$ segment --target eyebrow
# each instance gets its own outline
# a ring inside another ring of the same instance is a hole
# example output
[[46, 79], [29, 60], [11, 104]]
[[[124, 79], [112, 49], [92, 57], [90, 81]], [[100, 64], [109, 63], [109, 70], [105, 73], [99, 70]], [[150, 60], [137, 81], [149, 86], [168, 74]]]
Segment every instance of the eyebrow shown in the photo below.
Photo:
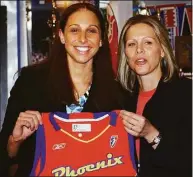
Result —
[[[89, 25], [89, 27], [95, 27], [99, 30], [100, 30], [99, 26], [95, 25]], [[72, 24], [67, 27], [76, 26], [81, 26], [78, 24]]]
[[[154, 40], [158, 40], [154, 37], [147, 36], [142, 38], [143, 39], [150, 38]], [[135, 39], [127, 39], [129, 40], [125, 40], [128, 41], [137, 40]]]
[[154, 37], [147, 36], [142, 39], [150, 38], [156, 40], [156, 38]]

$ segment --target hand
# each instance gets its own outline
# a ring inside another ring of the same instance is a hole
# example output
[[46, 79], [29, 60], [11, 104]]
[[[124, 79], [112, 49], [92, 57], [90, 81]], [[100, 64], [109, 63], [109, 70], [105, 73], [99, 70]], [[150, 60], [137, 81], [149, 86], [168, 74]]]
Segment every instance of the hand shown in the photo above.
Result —
[[24, 140], [30, 136], [32, 134], [38, 129], [39, 124], [42, 124], [42, 119], [40, 113], [37, 111], [25, 111], [20, 113], [15, 125], [15, 126], [12, 133], [12, 137], [13, 141], [20, 141]]
[[154, 137], [158, 135], [159, 133], [157, 129], [149, 122], [149, 120], [142, 116], [134, 113], [123, 110], [120, 113], [121, 118], [123, 119], [123, 123], [127, 132], [134, 136], [139, 137], [144, 137], [149, 143], [153, 141]]

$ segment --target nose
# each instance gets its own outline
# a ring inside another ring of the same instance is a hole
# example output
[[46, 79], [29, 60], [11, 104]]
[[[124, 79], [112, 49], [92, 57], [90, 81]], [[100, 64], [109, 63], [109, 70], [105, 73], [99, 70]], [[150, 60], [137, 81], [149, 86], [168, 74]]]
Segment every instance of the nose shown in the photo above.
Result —
[[143, 46], [139, 44], [137, 47], [137, 52], [136, 50], [137, 54], [145, 52], [144, 51]]
[[80, 35], [80, 42], [85, 43], [87, 40], [86, 32], [82, 31]]

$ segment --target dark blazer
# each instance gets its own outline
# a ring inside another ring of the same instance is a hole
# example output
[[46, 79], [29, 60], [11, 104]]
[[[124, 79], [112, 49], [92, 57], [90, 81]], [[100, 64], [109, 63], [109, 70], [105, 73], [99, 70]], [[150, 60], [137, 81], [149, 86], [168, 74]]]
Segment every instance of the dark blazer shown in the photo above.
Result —
[[[192, 167], [192, 81], [188, 79], [176, 79], [166, 83], [161, 79], [159, 83], [155, 93], [146, 105], [144, 109], [143, 116], [149, 120], [160, 132], [162, 136], [161, 142], [155, 151], [144, 138], [140, 138], [140, 177], [191, 177], [192, 175], [191, 171]], [[127, 105], [127, 109], [130, 111], [136, 112], [136, 107], [137, 103], [138, 93], [136, 92], [132, 97], [132, 102], [129, 98], [129, 102]]]
[[[40, 68], [36, 67], [31, 67], [23, 68], [20, 75], [17, 80], [10, 93], [10, 97], [9, 99], [3, 126], [0, 136], [0, 176], [6, 176], [6, 173], [10, 164], [15, 162], [13, 159], [9, 159], [7, 153], [6, 148], [9, 135], [11, 135], [15, 124], [17, 119], [20, 112], [27, 110], [36, 110], [40, 112], [48, 112], [61, 111], [65, 112], [65, 106], [66, 106], [64, 102], [54, 102], [49, 99], [49, 95], [46, 94], [45, 90], [47, 77], [49, 72], [49, 67], [46, 63], [45, 66]], [[114, 95], [110, 94], [112, 89], [107, 85], [102, 85], [96, 84], [95, 80], [94, 80], [91, 87], [89, 97], [87, 101], [84, 106], [83, 112], [105, 112], [113, 110], [122, 108], [121, 92], [117, 86], [117, 90]], [[31, 170], [34, 156], [35, 146], [35, 133], [25, 140], [21, 146], [15, 163], [19, 163], [19, 167], [16, 176], [21, 177], [27, 177]]]

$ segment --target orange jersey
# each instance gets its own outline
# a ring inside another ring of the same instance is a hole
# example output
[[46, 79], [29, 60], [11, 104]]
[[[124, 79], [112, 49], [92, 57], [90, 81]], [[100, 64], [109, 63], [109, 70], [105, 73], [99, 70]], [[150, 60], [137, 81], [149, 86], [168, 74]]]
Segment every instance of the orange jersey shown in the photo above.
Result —
[[118, 116], [119, 110], [106, 113], [90, 113], [86, 112], [68, 114], [59, 112], [53, 113], [42, 113], [43, 124], [38, 127], [36, 138], [36, 149], [34, 162], [32, 171], [31, 172], [31, 176], [81, 176], [79, 175], [88, 176], [136, 176], [136, 165], [134, 157], [134, 141], [133, 137], [125, 131], [121, 118]]

